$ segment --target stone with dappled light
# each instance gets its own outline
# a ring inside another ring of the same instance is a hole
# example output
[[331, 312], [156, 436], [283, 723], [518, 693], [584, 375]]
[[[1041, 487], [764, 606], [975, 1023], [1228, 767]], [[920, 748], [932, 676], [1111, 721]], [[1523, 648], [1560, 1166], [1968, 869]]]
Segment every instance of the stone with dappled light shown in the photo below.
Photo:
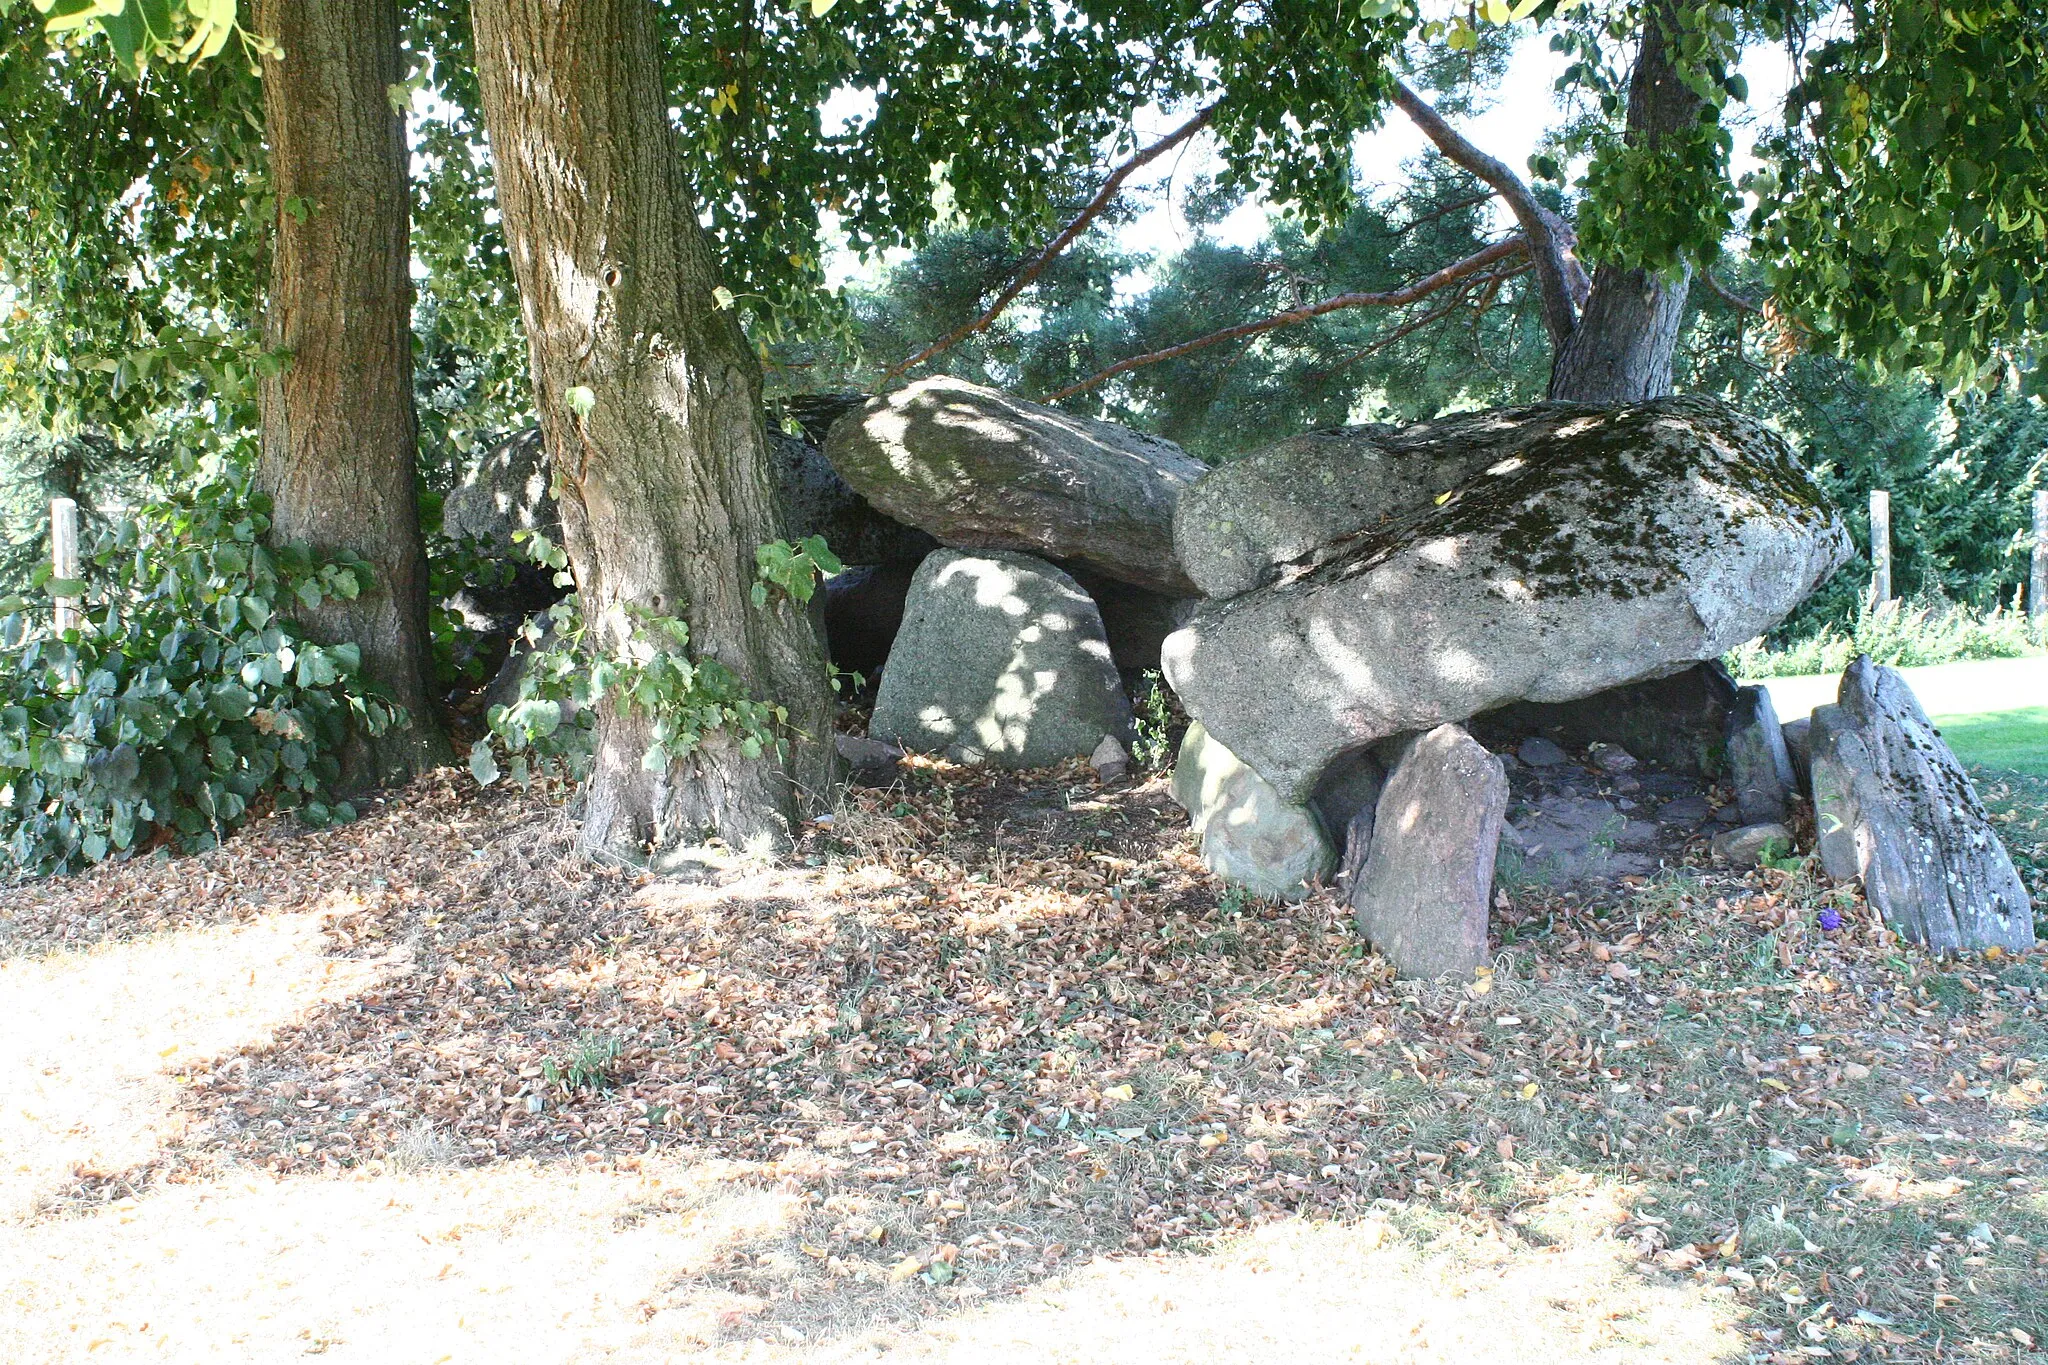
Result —
[[1175, 504], [1206, 468], [1172, 443], [1109, 423], [1082, 418], [949, 377], [934, 377], [873, 400], [832, 425], [825, 452], [840, 475], [879, 509], [955, 548], [1016, 550], [1081, 563], [1113, 578], [1174, 597], [1193, 597], [1195, 590], [1175, 559], [1172, 530]]
[[1371, 850], [1348, 892], [1362, 934], [1406, 977], [1465, 976], [1488, 961], [1488, 914], [1497, 848], [1502, 835], [1509, 790], [1502, 762], [1457, 725], [1443, 724], [1410, 745], [1388, 781], [1377, 808]]
[[1985, 949], [2024, 951], [2035, 945], [2031, 900], [1965, 771], [1926, 717], [1906, 680], [1893, 668], [1875, 664], [1866, 656], [1853, 663], [1843, 676], [1837, 704], [1817, 707], [1810, 718], [1811, 776], [1821, 859], [1830, 877], [1861, 879], [1867, 899], [1891, 928], [1910, 941], [1941, 951]]
[[1332, 540], [1291, 561], [1273, 582], [1230, 600], [1206, 602], [1163, 646], [1162, 669], [1188, 711], [1290, 800], [1304, 800], [1334, 756], [1390, 735], [1432, 728], [1516, 701], [1564, 702], [1709, 660], [1776, 624], [1850, 555], [1850, 542], [1837, 512], [1773, 431], [1712, 399], [1681, 397], [1546, 422], [1545, 434], [1426, 505]]
[[925, 558], [913, 579], [899, 632], [882, 673], [870, 727], [871, 737], [915, 752], [942, 753], [956, 760], [1016, 769], [1037, 767], [1092, 754], [1106, 734], [1128, 741], [1132, 715], [1094, 603], [1065, 572], [1029, 555], [996, 551], [974, 554], [942, 549]]
[[1273, 788], [1197, 724], [1191, 725], [1182, 742], [1172, 778], [1172, 796], [1189, 814], [1192, 831], [1201, 839], [1205, 864], [1220, 878], [1268, 899], [1298, 900], [1308, 893], [1310, 883], [1327, 876], [1335, 867], [1336, 853], [1317, 815], [1309, 808], [1284, 801]]

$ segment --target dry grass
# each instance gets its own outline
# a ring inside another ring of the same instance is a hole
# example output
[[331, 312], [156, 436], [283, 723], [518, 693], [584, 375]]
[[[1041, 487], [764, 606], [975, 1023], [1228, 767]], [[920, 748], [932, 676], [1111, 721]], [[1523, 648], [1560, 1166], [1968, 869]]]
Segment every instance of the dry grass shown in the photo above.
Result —
[[[1516, 907], [1495, 975], [1471, 988], [1393, 983], [1327, 899], [1269, 908], [1216, 895], [1155, 781], [1105, 794], [1079, 771], [1006, 778], [920, 765], [897, 792], [857, 793], [789, 868], [694, 884], [643, 879], [563, 858], [569, 830], [546, 803], [428, 784], [350, 830], [299, 838], [269, 823], [211, 855], [8, 893], [0, 992], [0, 1052], [0, 1361], [274, 1359], [316, 1351], [351, 1360], [874, 1359], [878, 1346], [911, 1359], [1465, 1360], [2008, 1360], [2048, 1332], [2048, 1121], [2040, 960], [1938, 964], [1897, 948], [1849, 895], [1785, 873], [1681, 876], [1606, 906], [1556, 899]], [[1814, 927], [1823, 903], [1848, 914], [1840, 933]]]

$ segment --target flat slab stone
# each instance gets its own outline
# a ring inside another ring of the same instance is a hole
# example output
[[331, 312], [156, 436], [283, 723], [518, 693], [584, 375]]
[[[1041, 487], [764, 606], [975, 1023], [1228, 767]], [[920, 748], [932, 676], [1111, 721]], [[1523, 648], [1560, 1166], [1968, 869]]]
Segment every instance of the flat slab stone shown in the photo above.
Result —
[[952, 547], [1006, 549], [1080, 562], [1119, 580], [1179, 599], [1198, 595], [1174, 551], [1172, 523], [1178, 499], [1208, 468], [1170, 442], [1109, 423], [1082, 418], [958, 379], [934, 376], [873, 400], [833, 423], [824, 450], [834, 470], [876, 508]]
[[942, 753], [958, 761], [1021, 769], [1092, 755], [1106, 734], [1128, 742], [1132, 715], [1094, 603], [1066, 573], [1032, 556], [996, 551], [972, 554], [942, 549], [920, 564], [905, 602], [903, 621], [883, 670], [869, 729], [871, 737], [915, 752]]
[[1464, 977], [1488, 961], [1488, 918], [1496, 858], [1510, 792], [1502, 764], [1458, 726], [1446, 724], [1423, 735], [1411, 745], [1388, 780], [1376, 813], [1370, 853], [1348, 896], [1362, 933], [1406, 977]]
[[1812, 780], [1821, 859], [1830, 877], [1861, 880], [1868, 901], [1900, 936], [1941, 952], [1994, 947], [2021, 952], [2035, 945], [2031, 900], [1966, 773], [1925, 715], [1909, 686], [1896, 670], [1859, 658], [1843, 675], [1838, 703], [1814, 709], [1810, 730]]

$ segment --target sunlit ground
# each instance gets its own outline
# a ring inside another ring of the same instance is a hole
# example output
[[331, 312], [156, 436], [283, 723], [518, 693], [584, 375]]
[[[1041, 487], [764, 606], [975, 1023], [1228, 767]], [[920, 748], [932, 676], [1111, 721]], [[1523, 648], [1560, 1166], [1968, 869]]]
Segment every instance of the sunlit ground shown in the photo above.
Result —
[[[913, 1359], [1373, 1360], [1378, 1361], [1709, 1360], [1740, 1352], [1709, 1300], [1644, 1278], [1609, 1232], [1621, 1213], [1603, 1188], [1570, 1183], [1530, 1216], [1554, 1246], [1440, 1230], [1426, 1252], [1399, 1226], [1281, 1223], [1208, 1255], [1102, 1260], [1001, 1304], [952, 1295], [950, 1312], [909, 1333], [878, 1322], [866, 1302], [816, 1302], [767, 1342], [720, 1341], [760, 1305], [705, 1278], [706, 1269], [754, 1245], [777, 1248], [806, 1195], [728, 1179], [725, 1166], [683, 1155], [642, 1157], [634, 1170], [573, 1160], [454, 1169], [429, 1133], [391, 1172], [281, 1177], [252, 1168], [142, 1175], [179, 1135], [176, 1096], [183, 1069], [265, 1040], [274, 1029], [374, 979], [378, 966], [323, 957], [313, 913], [235, 927], [174, 932], [85, 952], [0, 963], [0, 1074], [6, 1078], [0, 1128], [0, 1361], [274, 1361], [314, 1354], [357, 1361], [508, 1361], [874, 1358], [877, 1346]], [[66, 1197], [82, 1184], [113, 1179], [143, 1187], [91, 1206]], [[935, 1295], [921, 1277], [896, 1292]]]
[[[1395, 984], [1328, 904], [1228, 906], [1192, 856], [1156, 779], [1103, 797], [1072, 779], [934, 771], [899, 792], [862, 798], [794, 868], [712, 889], [642, 881], [558, 859], [559, 819], [544, 803], [423, 786], [348, 829], [301, 837], [276, 821], [212, 854], [0, 894], [0, 1361], [682, 1361], [1606, 1362], [2015, 1361], [2048, 1333], [2047, 960], [1938, 962], [1892, 943], [1850, 896], [1803, 873], [1687, 871], [1591, 909], [1554, 896], [1504, 912], [1496, 974], [1460, 988]], [[574, 1093], [543, 1073], [592, 1037], [623, 1040], [617, 1076]], [[2019, 780], [1985, 791], [2009, 840], [2037, 853], [2043, 793]]]

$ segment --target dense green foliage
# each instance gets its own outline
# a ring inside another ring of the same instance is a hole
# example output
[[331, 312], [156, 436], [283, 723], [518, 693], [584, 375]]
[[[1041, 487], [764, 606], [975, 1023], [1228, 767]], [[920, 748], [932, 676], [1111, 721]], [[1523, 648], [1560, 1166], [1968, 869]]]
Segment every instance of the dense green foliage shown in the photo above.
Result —
[[358, 563], [316, 560], [303, 546], [266, 544], [269, 506], [238, 463], [216, 459], [183, 462], [136, 514], [109, 525], [89, 548], [83, 583], [41, 585], [86, 597], [85, 625], [56, 636], [48, 629], [49, 601], [7, 600], [0, 632], [0, 848], [15, 871], [33, 874], [68, 868], [160, 842], [206, 848], [258, 808], [295, 810], [314, 823], [352, 817], [350, 806], [327, 795], [339, 773], [338, 752], [354, 728], [377, 734], [393, 719], [393, 710], [356, 681], [357, 653], [352, 645], [325, 646], [302, 638], [291, 624], [292, 611], [360, 592], [367, 569]]
[[2025, 617], [1998, 609], [1981, 614], [1968, 608], [1940, 602], [1911, 604], [1895, 599], [1881, 607], [1859, 609], [1847, 627], [1826, 620], [1813, 633], [1796, 635], [1782, 647], [1772, 648], [1764, 640], [1751, 641], [1725, 659], [1732, 673], [1744, 678], [1840, 674], [1860, 655], [1877, 662], [1902, 667], [2029, 656], [2048, 648], [2048, 636], [2031, 626]]
[[2048, 321], [2048, 9], [2032, 0], [1852, 0], [1847, 35], [1816, 50], [1789, 103], [1811, 115], [1804, 124], [1792, 122], [1773, 149], [1780, 168], [1759, 205], [1755, 223], [1759, 254], [1773, 263], [1772, 285], [1781, 302], [1843, 350], [1898, 366], [1918, 367], [1953, 381], [1998, 377], [2039, 343]]

